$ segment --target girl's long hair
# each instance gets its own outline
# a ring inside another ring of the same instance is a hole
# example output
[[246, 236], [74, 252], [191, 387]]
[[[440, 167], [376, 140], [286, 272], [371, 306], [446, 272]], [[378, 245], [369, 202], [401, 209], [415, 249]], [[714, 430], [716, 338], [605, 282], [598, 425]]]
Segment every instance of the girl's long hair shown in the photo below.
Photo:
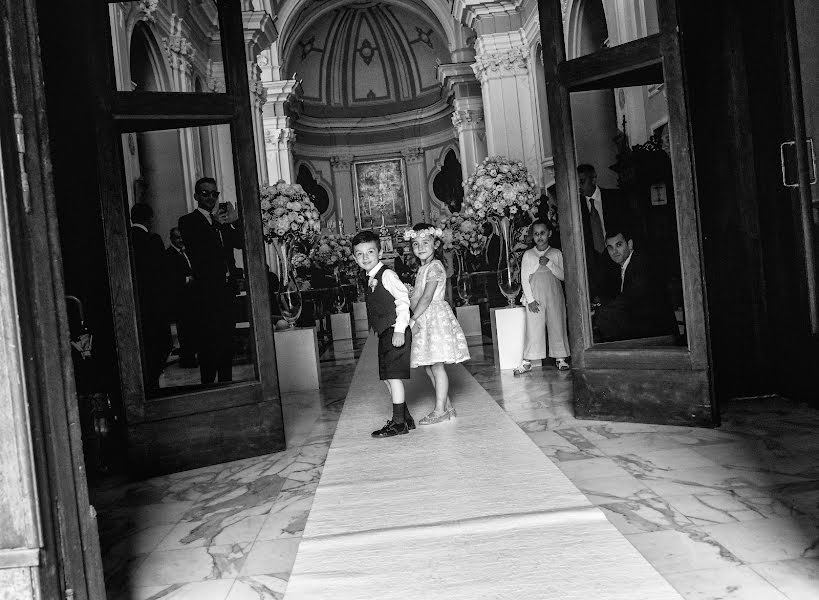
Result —
[[[444, 256], [443, 249], [443, 244], [440, 238], [433, 238], [433, 244], [434, 250], [433, 259], [437, 259], [443, 264], [446, 269], [447, 266], [447, 262]], [[432, 228], [432, 229], [436, 228], [434, 226], [426, 223], [418, 223], [413, 226], [412, 230], [417, 232]], [[410, 252], [412, 252], [411, 243], [410, 244]]]

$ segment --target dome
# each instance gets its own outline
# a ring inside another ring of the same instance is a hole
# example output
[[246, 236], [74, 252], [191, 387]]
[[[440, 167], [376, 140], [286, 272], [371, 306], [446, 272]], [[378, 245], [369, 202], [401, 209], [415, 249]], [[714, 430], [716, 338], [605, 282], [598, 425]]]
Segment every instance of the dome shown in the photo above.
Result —
[[431, 13], [413, 4], [399, 6], [376, 2], [366, 2], [340, 6], [325, 14], [316, 14], [305, 26], [295, 33], [294, 41], [288, 44], [288, 57], [285, 72], [302, 80], [303, 114], [318, 117], [365, 117], [399, 113], [432, 105], [441, 98], [441, 87], [435, 72], [436, 64], [448, 62], [449, 54], [445, 38]]

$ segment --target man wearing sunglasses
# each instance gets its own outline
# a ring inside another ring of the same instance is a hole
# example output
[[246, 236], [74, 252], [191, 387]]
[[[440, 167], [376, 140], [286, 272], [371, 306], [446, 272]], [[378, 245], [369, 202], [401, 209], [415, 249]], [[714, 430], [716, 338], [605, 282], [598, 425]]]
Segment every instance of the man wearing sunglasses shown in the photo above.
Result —
[[196, 182], [194, 192], [197, 208], [179, 219], [179, 229], [185, 242], [193, 277], [193, 296], [196, 300], [194, 316], [201, 380], [203, 384], [232, 381], [233, 335], [235, 324], [234, 295], [229, 279], [233, 257], [233, 249], [242, 247], [242, 236], [236, 209], [229, 203], [218, 203], [220, 193], [215, 178], [203, 177]]

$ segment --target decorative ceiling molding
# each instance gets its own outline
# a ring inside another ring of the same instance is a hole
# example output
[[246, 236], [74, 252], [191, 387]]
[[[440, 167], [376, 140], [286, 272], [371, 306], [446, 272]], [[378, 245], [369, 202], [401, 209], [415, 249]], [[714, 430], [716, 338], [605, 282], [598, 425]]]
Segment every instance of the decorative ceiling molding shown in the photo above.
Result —
[[299, 131], [306, 131], [331, 135], [346, 134], [353, 131], [363, 131], [375, 133], [392, 130], [397, 128], [421, 126], [434, 122], [451, 113], [452, 108], [445, 99], [440, 99], [432, 105], [421, 110], [386, 116], [376, 116], [364, 118], [317, 118], [306, 115], [301, 115], [298, 124]]
[[454, 0], [452, 7], [452, 14], [458, 21], [475, 30], [475, 22], [480, 19], [498, 16], [506, 16], [519, 14], [525, 0]]

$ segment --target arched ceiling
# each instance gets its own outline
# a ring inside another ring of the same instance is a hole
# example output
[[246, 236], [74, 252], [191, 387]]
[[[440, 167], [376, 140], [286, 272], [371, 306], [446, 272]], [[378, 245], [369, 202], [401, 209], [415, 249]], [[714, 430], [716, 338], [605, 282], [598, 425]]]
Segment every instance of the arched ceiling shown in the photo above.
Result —
[[437, 19], [423, 3], [405, 0], [400, 5], [369, 1], [343, 4], [318, 2], [304, 6], [297, 19], [298, 24], [285, 42], [285, 73], [294, 74], [302, 81], [303, 114], [324, 117], [366, 117], [400, 113], [429, 106], [441, 99], [441, 86], [436, 77], [435, 66], [449, 61], [449, 52], [446, 37]]

